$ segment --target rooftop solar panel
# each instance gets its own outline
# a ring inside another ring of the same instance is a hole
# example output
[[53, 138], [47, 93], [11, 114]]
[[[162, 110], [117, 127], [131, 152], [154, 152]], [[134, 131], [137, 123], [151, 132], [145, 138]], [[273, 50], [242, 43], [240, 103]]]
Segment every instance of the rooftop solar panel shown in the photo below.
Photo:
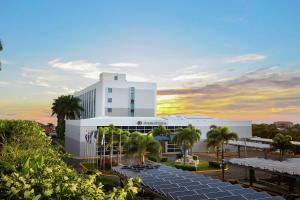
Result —
[[207, 185], [202, 185], [198, 184], [200, 185], [190, 185], [184, 186], [189, 190], [195, 190], [204, 189], [211, 188]]
[[207, 184], [211, 187], [219, 187], [225, 186], [229, 186], [233, 185], [227, 182], [219, 182], [217, 183], [209, 183]]
[[255, 192], [251, 193], [243, 194], [242, 196], [249, 200], [252, 199], [250, 200], [259, 199], [270, 197], [270, 195], [265, 192]]
[[168, 194], [172, 199], [176, 200], [178, 197], [183, 196], [197, 194], [193, 191], [178, 191], [176, 192], [169, 192]]
[[191, 182], [186, 182], [176, 183], [181, 186], [187, 186], [185, 187], [190, 186], [200, 186], [200, 183], [199, 182], [195, 182], [189, 181]]

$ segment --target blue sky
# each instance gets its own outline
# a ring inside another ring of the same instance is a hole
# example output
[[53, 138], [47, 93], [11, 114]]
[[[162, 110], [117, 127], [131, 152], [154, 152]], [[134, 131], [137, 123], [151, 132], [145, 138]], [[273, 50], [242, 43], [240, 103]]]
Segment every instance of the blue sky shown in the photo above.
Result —
[[[161, 114], [182, 114], [205, 115], [235, 119], [247, 119], [260, 122], [264, 121], [285, 120], [299, 121], [300, 104], [295, 101], [300, 93], [300, 19], [300, 1], [260, 1], [233, 0], [225, 1], [181, 1], [175, 0], [153, 1], [82, 1], [73, 0], [69, 1], [54, 0], [48, 1], [27, 1], [1, 0], [0, 36], [5, 48], [0, 54], [3, 64], [3, 69], [0, 73], [0, 118], [28, 118], [43, 121], [52, 120], [49, 116], [49, 107], [53, 99], [60, 94], [70, 93], [96, 81], [98, 74], [103, 71], [123, 72], [128, 74], [130, 80], [144, 80], [157, 82], [159, 90], [159, 110]], [[217, 97], [209, 96], [202, 90], [212, 86]], [[229, 97], [220, 94], [215, 85], [226, 87]], [[206, 106], [194, 108], [185, 105], [192, 101]], [[240, 94], [246, 90], [250, 90], [251, 94]], [[182, 90], [198, 92], [186, 92], [182, 95]], [[232, 83], [239, 83], [239, 88]], [[207, 104], [206, 99], [213, 103]]]

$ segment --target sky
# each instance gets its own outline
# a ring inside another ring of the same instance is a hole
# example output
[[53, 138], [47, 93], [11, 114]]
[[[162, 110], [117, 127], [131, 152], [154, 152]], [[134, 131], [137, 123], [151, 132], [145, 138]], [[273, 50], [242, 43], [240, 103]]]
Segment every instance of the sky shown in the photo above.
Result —
[[300, 123], [300, 1], [294, 0], [231, 0], [227, 1], [209, 0], [180, 0], [124, 0], [120, 1], [114, 0], [48, 0], [43, 1], [33, 0], [22, 1], [14, 0], [0, 0], [1, 7], [0, 16], [0, 36], [4, 49], [0, 54], [2, 69], [0, 73], [0, 119], [29, 119], [46, 123], [55, 121], [55, 117], [51, 117], [51, 106], [53, 99], [63, 94], [71, 94], [97, 81], [100, 72], [111, 72], [126, 73], [128, 80], [156, 82], [158, 87], [158, 115], [198, 115], [237, 120], [250, 120], [254, 123], [270, 123], [281, 119]]

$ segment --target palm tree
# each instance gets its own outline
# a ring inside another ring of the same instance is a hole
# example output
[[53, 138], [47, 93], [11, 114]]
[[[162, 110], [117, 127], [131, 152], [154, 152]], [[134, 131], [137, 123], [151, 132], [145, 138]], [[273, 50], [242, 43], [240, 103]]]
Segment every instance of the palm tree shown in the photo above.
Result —
[[165, 141], [168, 140], [169, 142], [170, 138], [170, 134], [168, 130], [167, 130], [165, 126], [160, 125], [160, 126], [155, 127], [150, 133], [153, 137], [159, 141], [161, 145], [161, 155], [163, 151], [164, 153], [165, 151]]
[[[211, 137], [207, 137], [207, 140], [206, 141], [207, 149], [212, 148], [216, 150], [216, 152], [217, 162], [219, 162], [219, 153], [221, 145], [220, 141], [219, 141], [215, 138]], [[217, 126], [213, 125], [209, 127], [211, 128], [210, 129], [208, 133], [207, 132], [207, 136], [210, 134], [211, 134], [215, 131], [216, 127]]]
[[187, 150], [193, 147], [194, 143], [196, 143], [200, 138], [201, 132], [193, 126], [190, 123], [187, 128], [182, 128], [178, 129], [173, 140], [174, 140], [175, 143], [183, 148], [184, 152], [184, 166], [186, 163]]
[[210, 131], [207, 134], [207, 140], [208, 142], [212, 142], [216, 144], [221, 146], [221, 151], [222, 161], [221, 165], [222, 169], [222, 180], [224, 181], [225, 179], [224, 174], [225, 176], [224, 161], [224, 144], [227, 144], [229, 140], [238, 140], [238, 136], [236, 133], [232, 132], [230, 132], [229, 128], [225, 126], [223, 127], [212, 126]]
[[291, 143], [292, 139], [292, 137], [288, 135], [284, 135], [280, 133], [279, 133], [273, 138], [272, 147], [275, 149], [279, 149], [280, 151], [280, 159], [281, 161], [284, 160], [285, 154], [287, 151], [287, 150], [291, 149], [292, 145]]
[[118, 147], [117, 151], [118, 151], [117, 157], [118, 163], [121, 163], [121, 161], [123, 150], [122, 143], [125, 143], [128, 139], [129, 133], [130, 135], [129, 131], [125, 131], [121, 129], [120, 128], [118, 134], [117, 132], [119, 140], [118, 143]]
[[148, 152], [151, 156], [157, 157], [159, 156], [160, 148], [161, 148], [159, 143], [157, 140], [156, 141], [152, 135], [145, 135], [137, 131], [130, 134], [128, 139], [124, 147], [129, 155], [136, 156], [138, 157], [141, 164], [144, 164], [145, 162], [145, 156]]
[[75, 119], [80, 117], [80, 112], [84, 110], [83, 109], [80, 105], [80, 99], [71, 95], [63, 95], [54, 100], [52, 104], [52, 117], [55, 113], [57, 116], [57, 125], [56, 129], [57, 133], [60, 137], [64, 137], [65, 127], [65, 120], [68, 119]]

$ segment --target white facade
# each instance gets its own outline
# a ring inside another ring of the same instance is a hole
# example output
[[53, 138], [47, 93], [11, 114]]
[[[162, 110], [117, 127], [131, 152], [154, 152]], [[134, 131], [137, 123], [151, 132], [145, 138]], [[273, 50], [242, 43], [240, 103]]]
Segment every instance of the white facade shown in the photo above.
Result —
[[[65, 144], [65, 149], [76, 157], [85, 157], [89, 154], [95, 155], [96, 146], [95, 143], [90, 143], [86, 141], [86, 137], [89, 133], [94, 132], [100, 127], [105, 127], [112, 124], [118, 128], [132, 132], [139, 131], [143, 133], [147, 133], [152, 130], [155, 126], [164, 125], [173, 135], [177, 129], [187, 127], [190, 123], [201, 131], [201, 139], [193, 148], [193, 152], [203, 152], [207, 150], [204, 141], [211, 125], [222, 126], [228, 126], [232, 132], [236, 132], [240, 138], [252, 138], [252, 125], [250, 121], [232, 121], [206, 117], [194, 117], [176, 116], [156, 117], [156, 83], [150, 83], [132, 82], [126, 81], [126, 74], [108, 73], [102, 73], [100, 76], [100, 81], [74, 94], [82, 100], [82, 105], [85, 110], [82, 114], [82, 119], [66, 121]], [[176, 153], [179, 149], [174, 144], [166, 142], [167, 147], [166, 149], [167, 153]]]
[[98, 82], [78, 92], [74, 92], [74, 96], [81, 98], [81, 106], [85, 109], [81, 114], [81, 118], [84, 119], [98, 117], [112, 116], [143, 117], [156, 117], [156, 83], [138, 82], [130, 82], [126, 80], [126, 74], [110, 73], [102, 73]]
[[[85, 157], [87, 145], [94, 145], [92, 144], [87, 144], [85, 137], [85, 135], [92, 131], [96, 131], [98, 127], [103, 127], [108, 126], [112, 123], [116, 127], [131, 131], [139, 131], [143, 133], [147, 133], [155, 127], [161, 125], [166, 126], [169, 131], [174, 134], [176, 128], [185, 127], [191, 124], [197, 128], [201, 131], [201, 138], [199, 142], [193, 146], [193, 152], [203, 152], [207, 151], [204, 141], [206, 139], [206, 135], [211, 125], [224, 126], [228, 126], [232, 132], [236, 132], [239, 136], [239, 138], [252, 138], [252, 125], [250, 121], [232, 121], [213, 118], [205, 117], [194, 117], [172, 116], [168, 116], [166, 117], [103, 117], [87, 119], [77, 120], [67, 120], [66, 125], [66, 142], [65, 146], [66, 150], [75, 156], [80, 157]], [[174, 144], [170, 143], [171, 144], [167, 144], [167, 153], [174, 153], [178, 152]]]

